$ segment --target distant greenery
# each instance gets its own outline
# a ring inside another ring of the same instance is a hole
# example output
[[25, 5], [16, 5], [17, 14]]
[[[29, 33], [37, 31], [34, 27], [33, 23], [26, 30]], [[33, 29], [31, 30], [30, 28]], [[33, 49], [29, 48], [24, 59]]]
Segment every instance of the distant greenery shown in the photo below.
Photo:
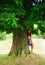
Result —
[[6, 32], [1, 32], [0, 30], [0, 40], [2, 40], [6, 39]]

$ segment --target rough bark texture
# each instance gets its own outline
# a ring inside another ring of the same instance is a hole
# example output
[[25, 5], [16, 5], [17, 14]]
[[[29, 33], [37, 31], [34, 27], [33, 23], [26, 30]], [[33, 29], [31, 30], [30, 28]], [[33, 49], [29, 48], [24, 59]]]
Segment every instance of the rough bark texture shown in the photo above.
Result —
[[13, 41], [12, 48], [10, 54], [14, 53], [16, 55], [27, 54], [28, 52], [28, 48], [27, 39], [27, 35], [26, 31], [22, 31], [18, 29], [14, 29], [13, 32]]

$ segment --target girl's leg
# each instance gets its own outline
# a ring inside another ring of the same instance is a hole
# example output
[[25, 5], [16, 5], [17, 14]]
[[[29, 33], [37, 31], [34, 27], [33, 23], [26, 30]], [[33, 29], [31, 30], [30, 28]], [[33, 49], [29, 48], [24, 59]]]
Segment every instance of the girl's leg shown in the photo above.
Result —
[[31, 48], [31, 53], [33, 51], [34, 45], [32, 43]]
[[31, 53], [31, 46], [29, 46], [29, 53]]

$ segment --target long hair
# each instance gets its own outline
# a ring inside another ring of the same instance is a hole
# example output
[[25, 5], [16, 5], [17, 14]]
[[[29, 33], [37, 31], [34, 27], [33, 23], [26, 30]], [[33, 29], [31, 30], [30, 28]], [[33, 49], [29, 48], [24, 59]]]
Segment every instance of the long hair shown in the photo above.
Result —
[[27, 29], [27, 36], [30, 36], [30, 38], [32, 34], [31, 33], [30, 29]]

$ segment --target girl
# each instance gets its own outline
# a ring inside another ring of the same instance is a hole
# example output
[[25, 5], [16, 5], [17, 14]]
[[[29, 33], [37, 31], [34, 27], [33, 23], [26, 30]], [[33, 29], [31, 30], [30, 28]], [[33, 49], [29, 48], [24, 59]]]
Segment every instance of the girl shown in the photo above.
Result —
[[[29, 51], [32, 52], [34, 46], [33, 43], [32, 38], [32, 34], [29, 29], [27, 34], [29, 35], [27, 35], [28, 39]], [[30, 49], [30, 47], [31, 47], [31, 48]]]

